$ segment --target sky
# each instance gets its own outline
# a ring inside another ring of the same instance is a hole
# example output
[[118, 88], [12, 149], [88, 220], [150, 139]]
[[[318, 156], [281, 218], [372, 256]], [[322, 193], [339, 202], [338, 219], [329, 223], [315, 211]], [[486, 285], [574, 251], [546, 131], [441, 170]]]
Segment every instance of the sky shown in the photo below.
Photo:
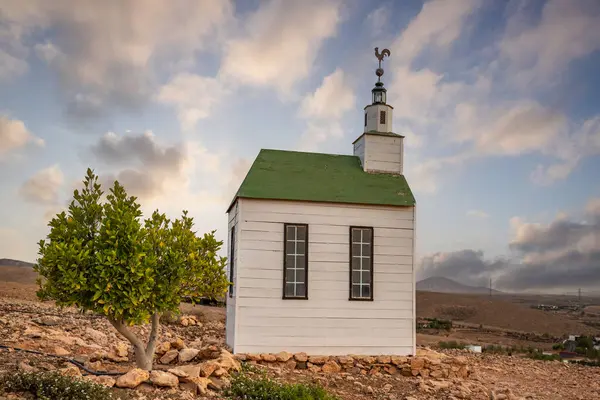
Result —
[[417, 277], [446, 276], [465, 284], [486, 285], [491, 277], [496, 288], [513, 291], [585, 292], [600, 291], [600, 3], [595, 0], [418, 1], [414, 0], [264, 0], [236, 1], [220, 0], [79, 0], [0, 0], [0, 257], [35, 261], [38, 241], [46, 237], [48, 220], [66, 207], [89, 166], [99, 175], [106, 191], [116, 178], [136, 197], [147, 214], [157, 208], [175, 219], [188, 209], [200, 233], [216, 229], [217, 237], [226, 241], [226, 208], [260, 148], [352, 154], [352, 143], [363, 131], [363, 107], [369, 103], [377, 65], [373, 47], [390, 49], [383, 78], [394, 113], [394, 132], [405, 135], [405, 174], [417, 200]]

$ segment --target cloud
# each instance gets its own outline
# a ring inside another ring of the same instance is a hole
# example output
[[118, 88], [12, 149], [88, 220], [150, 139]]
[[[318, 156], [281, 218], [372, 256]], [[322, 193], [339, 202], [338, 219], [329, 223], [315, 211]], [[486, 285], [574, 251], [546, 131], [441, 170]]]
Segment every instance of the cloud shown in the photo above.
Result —
[[175, 181], [182, 178], [185, 166], [190, 161], [189, 149], [181, 145], [175, 145], [169, 146], [158, 143], [152, 131], [147, 131], [142, 134], [119, 136], [112, 132], [108, 132], [89, 148], [91, 153], [102, 165], [106, 170], [113, 171], [104, 175], [103, 180], [104, 185], [111, 187], [115, 179], [125, 186], [134, 195], [145, 198], [151, 198], [164, 192], [166, 183], [171, 180]]
[[14, 56], [10, 54], [6, 51], [0, 48], [0, 82], [8, 81], [10, 79], [23, 74], [28, 70], [28, 66], [25, 61]]
[[513, 75], [513, 79], [520, 87], [527, 87], [533, 84], [541, 84], [546, 85], [554, 81], [558, 74], [565, 70], [572, 61], [580, 58], [600, 49], [600, 32], [597, 28], [600, 24], [600, 7], [597, 2], [589, 1], [573, 2], [566, 0], [549, 0], [544, 4], [539, 20], [536, 24], [526, 14], [526, 8], [521, 9], [511, 17], [508, 23], [508, 29], [500, 45], [501, 57], [507, 61], [511, 72], [517, 72]]
[[338, 68], [332, 73], [324, 78], [320, 86], [312, 93], [306, 95], [302, 100], [299, 111], [299, 115], [307, 121], [307, 127], [300, 140], [300, 147], [305, 150], [313, 150], [317, 148], [319, 144], [331, 138], [339, 138], [343, 136], [343, 131], [341, 125], [341, 119], [345, 113], [353, 109], [355, 104], [355, 96], [343, 70]]
[[366, 22], [370, 29], [371, 35], [375, 37], [381, 35], [384, 31], [389, 22], [392, 11], [389, 4], [385, 4], [370, 12], [366, 18]]
[[434, 0], [425, 2], [420, 12], [408, 25], [392, 46], [392, 54], [397, 54], [401, 62], [409, 66], [416, 57], [426, 49], [445, 49], [458, 39], [464, 28], [466, 19], [477, 10], [481, 3], [481, 0], [459, 0], [451, 2], [443, 0]]
[[[195, 52], [210, 49], [209, 40], [218, 37], [219, 31], [232, 18], [233, 8], [230, 1], [192, 0], [173, 3], [157, 0], [96, 1], [92, 0], [79, 1], [75, 7], [71, 1], [63, 0], [49, 1], [33, 0], [24, 2], [3, 2], [3, 11], [0, 23], [19, 33], [12, 36], [11, 44], [22, 47], [31, 42], [37, 54], [53, 68], [58, 74], [62, 91], [68, 104], [68, 110], [73, 118], [85, 118], [99, 115], [109, 108], [134, 109], [143, 104], [151, 95], [156, 84], [156, 72], [181, 67], [173, 62], [174, 58], [184, 65], [191, 65]], [[36, 38], [47, 32], [53, 32], [52, 40], [36, 44]]]
[[600, 280], [600, 199], [590, 199], [580, 219], [571, 218], [562, 214], [548, 224], [526, 222], [520, 218], [510, 219], [514, 235], [508, 246], [512, 253], [511, 257], [498, 258], [497, 260], [486, 260], [482, 252], [468, 249], [449, 253], [438, 253], [424, 258], [419, 269], [419, 275], [423, 277], [436, 276], [444, 276], [466, 284], [479, 285], [491, 276], [495, 286], [504, 291], [526, 291], [553, 292], [581, 288], [588, 290], [597, 290]]
[[15, 119], [11, 119], [6, 116], [0, 116], [0, 156], [9, 152], [10, 151], [23, 147], [29, 143], [33, 143], [39, 146], [43, 146], [44, 142], [43, 140], [34, 136], [26, 127], [23, 121]]
[[489, 217], [489, 214], [484, 211], [480, 210], [470, 210], [465, 214], [468, 216], [477, 218], [486, 219]]
[[170, 105], [176, 108], [180, 125], [184, 131], [188, 131], [194, 127], [198, 120], [209, 117], [214, 107], [219, 101], [223, 101], [229, 91], [225, 84], [219, 82], [216, 78], [206, 77], [188, 73], [181, 73], [171, 79], [168, 83], [161, 87], [155, 99], [164, 104]]
[[32, 202], [45, 205], [56, 205], [59, 200], [59, 191], [64, 181], [64, 176], [58, 164], [56, 164], [39, 171], [25, 182], [19, 189], [19, 194], [25, 199]]
[[258, 86], [268, 86], [277, 88], [281, 93], [289, 93], [297, 82], [307, 77], [315, 61], [317, 54], [325, 40], [334, 36], [341, 18], [340, 13], [341, 2], [337, 0], [318, 1], [314, 0], [291, 2], [283, 0], [269, 0], [264, 3], [244, 21], [244, 28], [242, 34], [227, 43], [220, 72], [225, 80], [232, 79], [243, 84]]

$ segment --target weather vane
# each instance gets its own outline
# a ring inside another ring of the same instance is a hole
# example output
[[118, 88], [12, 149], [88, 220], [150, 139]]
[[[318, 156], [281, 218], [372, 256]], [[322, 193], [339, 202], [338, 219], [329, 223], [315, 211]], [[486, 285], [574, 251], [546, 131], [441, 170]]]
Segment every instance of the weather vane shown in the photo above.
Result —
[[383, 60], [383, 58], [387, 55], [389, 58], [391, 55], [391, 53], [389, 49], [383, 49], [381, 53], [379, 53], [378, 47], [375, 47], [375, 54], [379, 62], [379, 65], [377, 71], [376, 69], [376, 74], [378, 77], [378, 82], [380, 82], [380, 77], [384, 74], [384, 70], [381, 68], [381, 64]]

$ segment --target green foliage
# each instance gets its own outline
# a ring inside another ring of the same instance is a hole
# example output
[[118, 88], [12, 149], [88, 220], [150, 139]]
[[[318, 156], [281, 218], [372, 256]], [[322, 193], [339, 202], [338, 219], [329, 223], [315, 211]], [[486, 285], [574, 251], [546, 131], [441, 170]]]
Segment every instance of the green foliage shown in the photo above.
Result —
[[438, 344], [441, 349], [463, 349], [467, 346], [465, 344], [459, 343], [455, 341], [447, 341], [449, 342], [440, 341], [439, 344]]
[[103, 205], [100, 200], [103, 194], [97, 176], [88, 168], [82, 191], [75, 190], [67, 212], [60, 213], [49, 222], [50, 232], [47, 239], [39, 242], [39, 257], [34, 268], [40, 275], [38, 296], [42, 299], [55, 300], [59, 306], [75, 306], [85, 310], [90, 310], [129, 325], [146, 323], [153, 314], [169, 311], [177, 312], [182, 297], [192, 294], [199, 296], [218, 296], [224, 294], [229, 284], [225, 274], [226, 258], [216, 255], [224, 242], [215, 240], [214, 231], [199, 238], [192, 229], [194, 220], [184, 211], [180, 219], [171, 221], [157, 211], [142, 224], [141, 219], [142, 213], [135, 197], [128, 196], [124, 188], [116, 180]]
[[561, 351], [565, 349], [564, 344], [562, 343], [557, 343], [552, 346], [553, 351], [554, 350], [558, 350]]
[[589, 337], [582, 336], [582, 337], [577, 338], [576, 343], [577, 343], [577, 347], [581, 347], [585, 350], [590, 349], [592, 349], [594, 345], [593, 338]]
[[424, 328], [429, 329], [448, 330], [449, 332], [452, 328], [452, 321], [450, 320], [442, 320], [435, 318], [426, 318], [427, 323], [423, 326]]
[[61, 375], [57, 372], [30, 373], [22, 372], [17, 372], [0, 376], [0, 390], [6, 393], [15, 393], [28, 392], [34, 395], [36, 399], [45, 400], [94, 400], [125, 399], [124, 395], [116, 395], [110, 389], [103, 385], [97, 384], [89, 381]]
[[529, 353], [528, 357], [536, 360], [551, 361], [559, 361], [561, 360], [560, 356], [556, 354], [548, 355], [543, 354], [542, 352], [536, 351], [537, 352]]
[[337, 400], [338, 398], [319, 386], [314, 384], [305, 384], [299, 383], [293, 384], [283, 383], [279, 383], [269, 378], [263, 373], [254, 373], [258, 376], [252, 376], [247, 372], [250, 372], [246, 369], [241, 372], [233, 375], [231, 385], [223, 394], [229, 399], [260, 400]]

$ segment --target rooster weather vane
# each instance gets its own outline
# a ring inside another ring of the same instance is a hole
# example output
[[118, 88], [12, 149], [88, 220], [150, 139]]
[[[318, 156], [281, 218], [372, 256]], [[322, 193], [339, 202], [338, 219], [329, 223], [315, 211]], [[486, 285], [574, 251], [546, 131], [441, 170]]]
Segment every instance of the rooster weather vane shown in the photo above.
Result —
[[381, 53], [379, 53], [378, 47], [375, 47], [375, 55], [379, 61], [379, 65], [376, 71], [376, 75], [378, 76], [378, 82], [380, 82], [381, 77], [384, 73], [384, 71], [381, 66], [381, 64], [383, 60], [386, 55], [389, 57], [391, 56], [391, 53], [389, 49], [383, 49]]

